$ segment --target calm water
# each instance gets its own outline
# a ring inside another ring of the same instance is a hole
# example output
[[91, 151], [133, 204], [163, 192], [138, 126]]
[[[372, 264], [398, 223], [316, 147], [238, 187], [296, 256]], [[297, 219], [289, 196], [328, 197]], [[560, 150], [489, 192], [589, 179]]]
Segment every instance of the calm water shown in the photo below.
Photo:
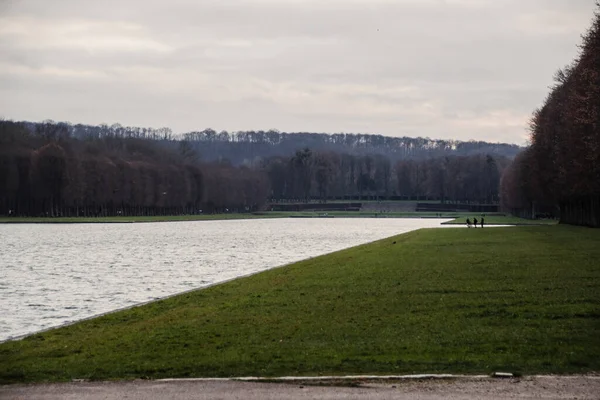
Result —
[[215, 283], [420, 228], [439, 226], [440, 220], [412, 219], [282, 219], [126, 224], [55, 224], [0, 225], [0, 340], [37, 331], [94, 315]]

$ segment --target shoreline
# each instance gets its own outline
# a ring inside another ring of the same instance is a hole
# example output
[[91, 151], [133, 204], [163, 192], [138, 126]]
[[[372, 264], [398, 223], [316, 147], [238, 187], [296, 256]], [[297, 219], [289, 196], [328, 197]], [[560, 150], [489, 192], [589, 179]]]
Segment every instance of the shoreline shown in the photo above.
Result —
[[[172, 379], [191, 377], [253, 377], [430, 374], [478, 374], [505, 371], [517, 375], [552, 374], [571, 375], [588, 374], [598, 370], [593, 330], [598, 293], [592, 289], [599, 276], [596, 263], [598, 233], [572, 226], [534, 227], [506, 230], [494, 229], [473, 231], [450, 225], [447, 229], [424, 229], [295, 263], [286, 268], [273, 268], [242, 280], [237, 277], [227, 284], [191, 290], [188, 294], [155, 300], [144, 307], [135, 307], [71, 326], [0, 345], [0, 350], [7, 356], [0, 364], [0, 382], [93, 380]], [[565, 305], [559, 301], [567, 294], [583, 300]], [[556, 344], [568, 333], [570, 342]], [[522, 337], [532, 338], [534, 345], [523, 342]], [[557, 346], [550, 355], [546, 349]]]
[[[320, 257], [361, 246], [367, 245], [376, 242], [423, 229], [437, 229], [444, 228], [440, 222], [440, 225], [435, 227], [424, 227], [398, 234], [394, 234], [388, 237], [369, 241], [360, 244], [307, 258], [278, 265], [257, 271], [251, 272], [230, 278], [213, 282], [202, 286], [189, 289], [183, 291], [125, 306], [91, 315], [75, 320], [63, 322], [59, 324], [31, 332], [8, 337], [0, 340], [0, 344], [24, 339], [31, 336], [74, 325], [78, 323], [98, 318], [115, 313], [129, 310], [157, 302], [199, 291], [205, 290], [215, 286], [246, 278], [268, 271], [289, 266], [300, 262], [304, 262], [312, 259], [316, 257]], [[161, 222], [196, 222], [194, 221], [158, 221]], [[70, 223], [64, 222], [59, 224], [76, 224], [85, 222], [76, 222]], [[234, 219], [225, 219], [223, 220], [205, 220], [208, 221], [225, 221]], [[148, 223], [152, 221], [143, 221], [140, 223]], [[46, 224], [51, 222], [44, 222], [38, 224]], [[442, 218], [446, 221], [450, 218]], [[415, 220], [420, 218], [411, 218]], [[273, 218], [264, 218], [267, 219], [275, 219]]]

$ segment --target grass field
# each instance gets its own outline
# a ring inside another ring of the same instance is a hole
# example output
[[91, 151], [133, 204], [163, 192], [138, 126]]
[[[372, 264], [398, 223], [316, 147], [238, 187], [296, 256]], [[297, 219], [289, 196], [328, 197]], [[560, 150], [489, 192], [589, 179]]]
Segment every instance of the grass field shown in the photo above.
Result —
[[[484, 218], [484, 226], [487, 225], [556, 225], [559, 221], [552, 219], [545, 219], [531, 220], [512, 216], [494, 215], [488, 215], [486, 214]], [[469, 215], [462, 215], [454, 220], [442, 223], [445, 225], [465, 225], [468, 217], [472, 221], [474, 216], [480, 222], [481, 218], [481, 214], [474, 213]]]
[[[438, 200], [388, 200], [358, 199], [347, 200], [337, 199], [333, 200], [329, 199], [326, 203], [342, 204], [343, 203], [366, 203], [389, 204], [407, 203], [410, 204], [422, 203], [433, 204], [443, 204]], [[281, 202], [275, 201], [271, 204], [291, 204], [288, 202]], [[313, 200], [308, 203], [314, 204], [318, 204], [321, 202], [318, 200]]]
[[566, 226], [478, 229], [425, 229], [293, 264], [242, 279], [28, 337], [23, 340], [0, 344], [0, 383], [84, 379], [108, 379], [345, 374], [454, 373], [487, 373], [498, 370], [525, 373], [583, 373], [600, 369], [600, 230]]
[[306, 211], [290, 212], [271, 211], [262, 213], [267, 216], [276, 216], [290, 218], [315, 218], [330, 217], [353, 218], [412, 218], [437, 217], [436, 213], [418, 212], [377, 212], [355, 211]]
[[132, 223], [155, 222], [197, 221], [212, 220], [266, 218], [283, 217], [278, 215], [244, 213], [231, 213], [229, 214], [215, 214], [193, 215], [169, 216], [148, 216], [116, 217], [24, 217], [0, 217], [0, 223]]
[[457, 218], [478, 217], [480, 213], [443, 213], [443, 214], [432, 212], [383, 212], [333, 211], [326, 212], [320, 211], [288, 212], [267, 211], [266, 212], [246, 213], [209, 214], [199, 215], [163, 216], [106, 217], [4, 217], [0, 217], [0, 223], [132, 223], [155, 222], [195, 221], [216, 220], [241, 219], [274, 218], [306, 218], [339, 217], [348, 218], [353, 217], [364, 218], [368, 217], [385, 218], [421, 218], [432, 217]]

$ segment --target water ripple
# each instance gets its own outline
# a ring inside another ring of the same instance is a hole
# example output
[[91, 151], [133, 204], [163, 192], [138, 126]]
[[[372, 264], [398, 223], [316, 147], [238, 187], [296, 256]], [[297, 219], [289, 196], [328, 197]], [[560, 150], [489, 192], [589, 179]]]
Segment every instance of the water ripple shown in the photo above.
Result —
[[2, 315], [0, 322], [0, 340], [21, 335], [139, 303], [256, 272], [423, 227], [438, 226], [439, 221], [432, 220], [386, 219], [279, 219], [275, 220], [247, 220], [130, 224], [48, 224], [0, 225], [0, 308]]

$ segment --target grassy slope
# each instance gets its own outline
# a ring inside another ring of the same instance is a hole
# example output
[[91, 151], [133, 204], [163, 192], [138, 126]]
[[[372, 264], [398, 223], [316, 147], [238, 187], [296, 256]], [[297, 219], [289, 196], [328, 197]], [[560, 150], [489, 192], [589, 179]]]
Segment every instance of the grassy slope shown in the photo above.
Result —
[[267, 215], [276, 215], [290, 217], [317, 217], [326, 215], [336, 217], [375, 217], [379, 218], [383, 217], [400, 218], [422, 218], [426, 217], [451, 218], [468, 218], [479, 217], [482, 213], [467, 213], [448, 212], [444, 213], [428, 212], [389, 212], [367, 211], [311, 211], [289, 212], [282, 212], [275, 211], [271, 212], [265, 212], [260, 214]]
[[314, 374], [455, 372], [478, 373], [505, 370], [526, 373], [570, 373], [600, 370], [600, 230], [562, 226], [499, 228], [483, 230], [452, 229], [422, 230], [269, 271], [243, 279], [40, 334], [19, 341], [0, 344], [0, 382], [116, 378]]
[[238, 214], [232, 213], [230, 214], [216, 214], [194, 215], [170, 216], [143, 216], [121, 217], [58, 217], [54, 218], [48, 217], [0, 217], [0, 223], [128, 223], [151, 222], [188, 221], [216, 220], [235, 219], [267, 218], [270, 217], [282, 217], [279, 215], [257, 214], [243, 213]]
[[[485, 215], [484, 226], [487, 225], [554, 225], [558, 223], [558, 220], [547, 219], [531, 220], [512, 216], [492, 215]], [[468, 217], [472, 221], [474, 217], [478, 219], [478, 227], [479, 225], [481, 214], [472, 214], [470, 215], [462, 215], [451, 221], [443, 223], [445, 225], [465, 225]]]
[[[441, 214], [428, 212], [393, 212], [389, 213], [367, 212], [338, 211], [328, 212], [314, 212], [309, 211], [301, 212], [269, 212], [264, 212], [236, 214], [215, 214], [171, 216], [127, 217], [68, 217], [62, 218], [58, 217], [54, 218], [48, 217], [0, 217], [0, 223], [127, 223], [150, 222], [189, 221], [240, 219], [273, 218], [304, 217], [320, 217], [326, 215], [332, 217], [359, 217], [363, 218], [368, 217], [414, 218], [429, 217], [436, 217]], [[443, 214], [444, 218], [456, 218], [477, 217], [481, 214], [475, 213], [448, 213]]]

